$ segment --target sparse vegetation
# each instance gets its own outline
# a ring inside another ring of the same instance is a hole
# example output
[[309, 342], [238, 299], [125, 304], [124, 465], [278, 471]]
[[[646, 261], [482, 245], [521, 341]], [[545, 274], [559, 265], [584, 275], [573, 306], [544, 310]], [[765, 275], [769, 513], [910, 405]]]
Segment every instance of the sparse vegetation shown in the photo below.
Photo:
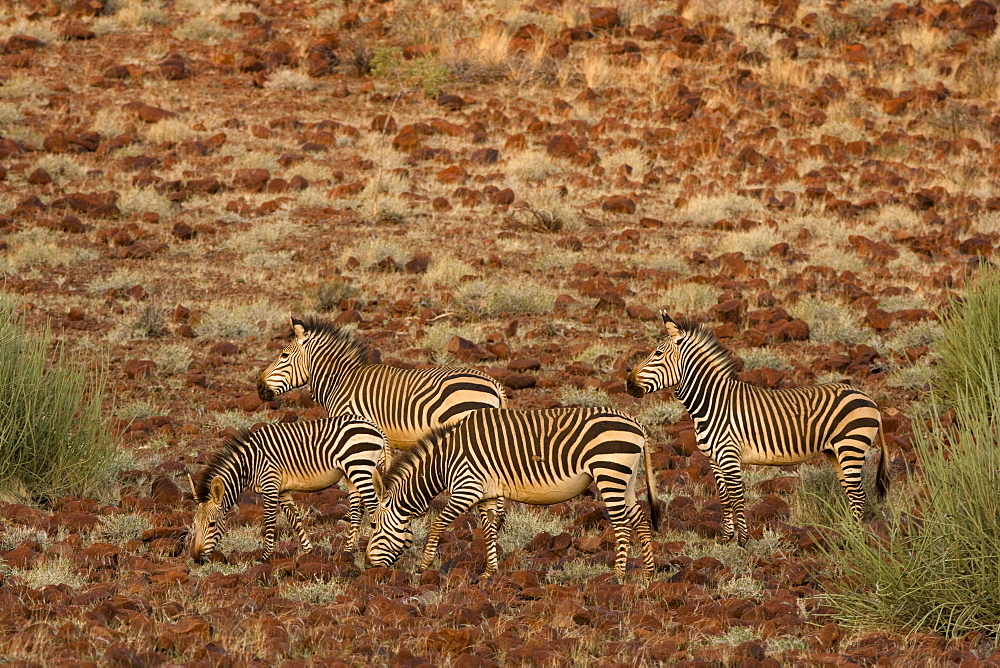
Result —
[[888, 509], [887, 540], [873, 540], [864, 527], [853, 523], [829, 522], [840, 534], [842, 540], [823, 549], [843, 573], [838, 583], [831, 583], [828, 594], [841, 622], [866, 629], [879, 627], [902, 630], [925, 629], [956, 638], [974, 631], [992, 635], [1000, 628], [1000, 593], [992, 585], [1000, 575], [1000, 565], [995, 557], [1000, 549], [1000, 512], [995, 491], [1000, 481], [1000, 449], [994, 424], [1000, 381], [998, 358], [997, 306], [1000, 302], [1000, 282], [995, 271], [987, 269], [945, 321], [940, 351], [939, 384], [931, 395], [932, 402], [947, 398], [955, 410], [954, 427], [932, 417], [929, 427], [915, 422], [917, 456], [922, 475], [912, 489]]
[[0, 449], [0, 489], [7, 499], [44, 502], [69, 494], [107, 495], [123, 460], [102, 414], [105, 380], [104, 371], [91, 372], [74, 365], [57, 346], [53, 364], [48, 363], [53, 338], [48, 328], [32, 332], [10, 296], [0, 294], [0, 377], [6, 390], [0, 399], [0, 426], [4, 447]]
[[611, 398], [606, 391], [595, 388], [582, 388], [566, 387], [561, 390], [559, 396], [560, 401], [564, 404], [572, 406], [591, 407], [604, 407], [613, 405]]
[[460, 285], [453, 297], [453, 303], [473, 317], [495, 317], [505, 313], [513, 315], [545, 313], [551, 311], [554, 306], [556, 294], [552, 289], [541, 285], [522, 281], [514, 284], [482, 281], [474, 281]]

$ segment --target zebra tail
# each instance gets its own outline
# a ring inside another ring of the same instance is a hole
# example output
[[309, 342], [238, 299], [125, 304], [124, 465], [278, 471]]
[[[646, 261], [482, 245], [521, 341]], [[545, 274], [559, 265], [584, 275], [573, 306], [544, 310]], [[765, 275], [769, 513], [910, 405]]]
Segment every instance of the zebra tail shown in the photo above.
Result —
[[887, 461], [888, 457], [887, 448], [882, 425], [880, 423], [878, 432], [881, 448], [877, 470], [876, 481], [876, 492], [877, 496], [880, 500], [884, 499], [888, 492], [890, 484], [890, 479], [888, 473]]
[[653, 472], [650, 449], [648, 441], [643, 444], [645, 469], [647, 485], [647, 499], [650, 510], [650, 520], [654, 531], [659, 531], [660, 521], [660, 511], [656, 503], [655, 490], [655, 480]]

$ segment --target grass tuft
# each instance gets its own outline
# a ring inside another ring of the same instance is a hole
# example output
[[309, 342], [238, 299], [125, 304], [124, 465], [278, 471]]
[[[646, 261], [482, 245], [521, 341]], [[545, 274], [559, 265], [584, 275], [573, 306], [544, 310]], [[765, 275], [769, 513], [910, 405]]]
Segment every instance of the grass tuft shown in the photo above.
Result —
[[60, 347], [56, 345], [54, 359], [50, 362], [49, 353], [53, 346], [49, 328], [31, 332], [10, 297], [0, 294], [0, 381], [5, 389], [0, 400], [0, 487], [4, 496], [40, 502], [72, 494], [100, 496], [111, 484], [123, 461], [102, 414], [105, 379], [103, 370], [94, 375], [70, 364]]
[[[840, 623], [863, 629], [884, 628], [902, 631], [926, 630], [957, 638], [975, 630], [995, 638], [1000, 632], [1000, 559], [1000, 495], [1000, 434], [995, 423], [1000, 381], [1000, 273], [990, 268], [944, 321], [939, 353], [938, 387], [927, 395], [934, 409], [929, 424], [914, 421], [914, 447], [922, 475], [889, 511], [883, 540], [872, 535], [866, 526], [845, 520], [828, 523], [841, 538], [836, 545], [823, 545], [826, 555], [843, 574], [828, 586], [827, 596]], [[941, 402], [954, 409], [954, 423], [945, 424], [935, 417]]]

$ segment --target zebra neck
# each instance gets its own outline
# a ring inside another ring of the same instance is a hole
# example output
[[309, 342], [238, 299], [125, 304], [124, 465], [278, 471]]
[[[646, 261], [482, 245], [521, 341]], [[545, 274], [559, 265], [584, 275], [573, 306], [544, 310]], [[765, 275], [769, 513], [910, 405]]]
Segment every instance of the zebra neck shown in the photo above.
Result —
[[327, 351], [326, 356], [323, 351], [315, 351], [310, 357], [310, 366], [309, 371], [313, 397], [315, 402], [325, 407], [329, 410], [334, 402], [338, 388], [342, 386], [344, 377], [351, 371], [361, 366], [354, 361], [337, 353], [337, 351]]
[[253, 450], [245, 448], [240, 451], [238, 456], [228, 461], [223, 469], [217, 472], [217, 476], [223, 478], [225, 489], [222, 506], [225, 513], [237, 504], [242, 493], [253, 481], [256, 468], [255, 464], [257, 459]]
[[416, 517], [423, 514], [428, 510], [431, 500], [445, 490], [446, 482], [443, 467], [443, 457], [428, 457], [425, 453], [410, 471], [408, 475], [400, 479], [400, 483], [395, 492], [398, 507], [411, 517]]
[[696, 423], [705, 418], [712, 410], [718, 409], [719, 397], [728, 394], [727, 389], [738, 382], [731, 375], [728, 371], [707, 365], [692, 365], [682, 368], [681, 381], [675, 390], [675, 396], [682, 404]]

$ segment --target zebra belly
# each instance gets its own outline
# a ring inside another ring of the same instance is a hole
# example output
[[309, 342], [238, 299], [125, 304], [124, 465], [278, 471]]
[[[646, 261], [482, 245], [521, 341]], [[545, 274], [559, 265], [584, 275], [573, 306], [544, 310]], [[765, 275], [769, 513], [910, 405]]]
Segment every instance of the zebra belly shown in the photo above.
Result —
[[763, 452], [752, 446], [744, 446], [741, 450], [741, 463], [753, 465], [788, 465], [800, 463], [812, 458], [819, 453], [815, 450], [804, 453], [794, 453], [791, 448], [784, 448], [785, 453], [774, 451], [773, 453]]
[[583, 492], [593, 480], [589, 474], [581, 473], [572, 477], [556, 480], [537, 483], [514, 483], [506, 482], [501, 485], [502, 493], [510, 499], [518, 502], [536, 505], [548, 505], [568, 500], [575, 497]]
[[309, 475], [284, 474], [281, 488], [284, 491], [309, 492], [323, 490], [337, 483], [344, 475], [343, 471], [339, 469], [320, 472]]

